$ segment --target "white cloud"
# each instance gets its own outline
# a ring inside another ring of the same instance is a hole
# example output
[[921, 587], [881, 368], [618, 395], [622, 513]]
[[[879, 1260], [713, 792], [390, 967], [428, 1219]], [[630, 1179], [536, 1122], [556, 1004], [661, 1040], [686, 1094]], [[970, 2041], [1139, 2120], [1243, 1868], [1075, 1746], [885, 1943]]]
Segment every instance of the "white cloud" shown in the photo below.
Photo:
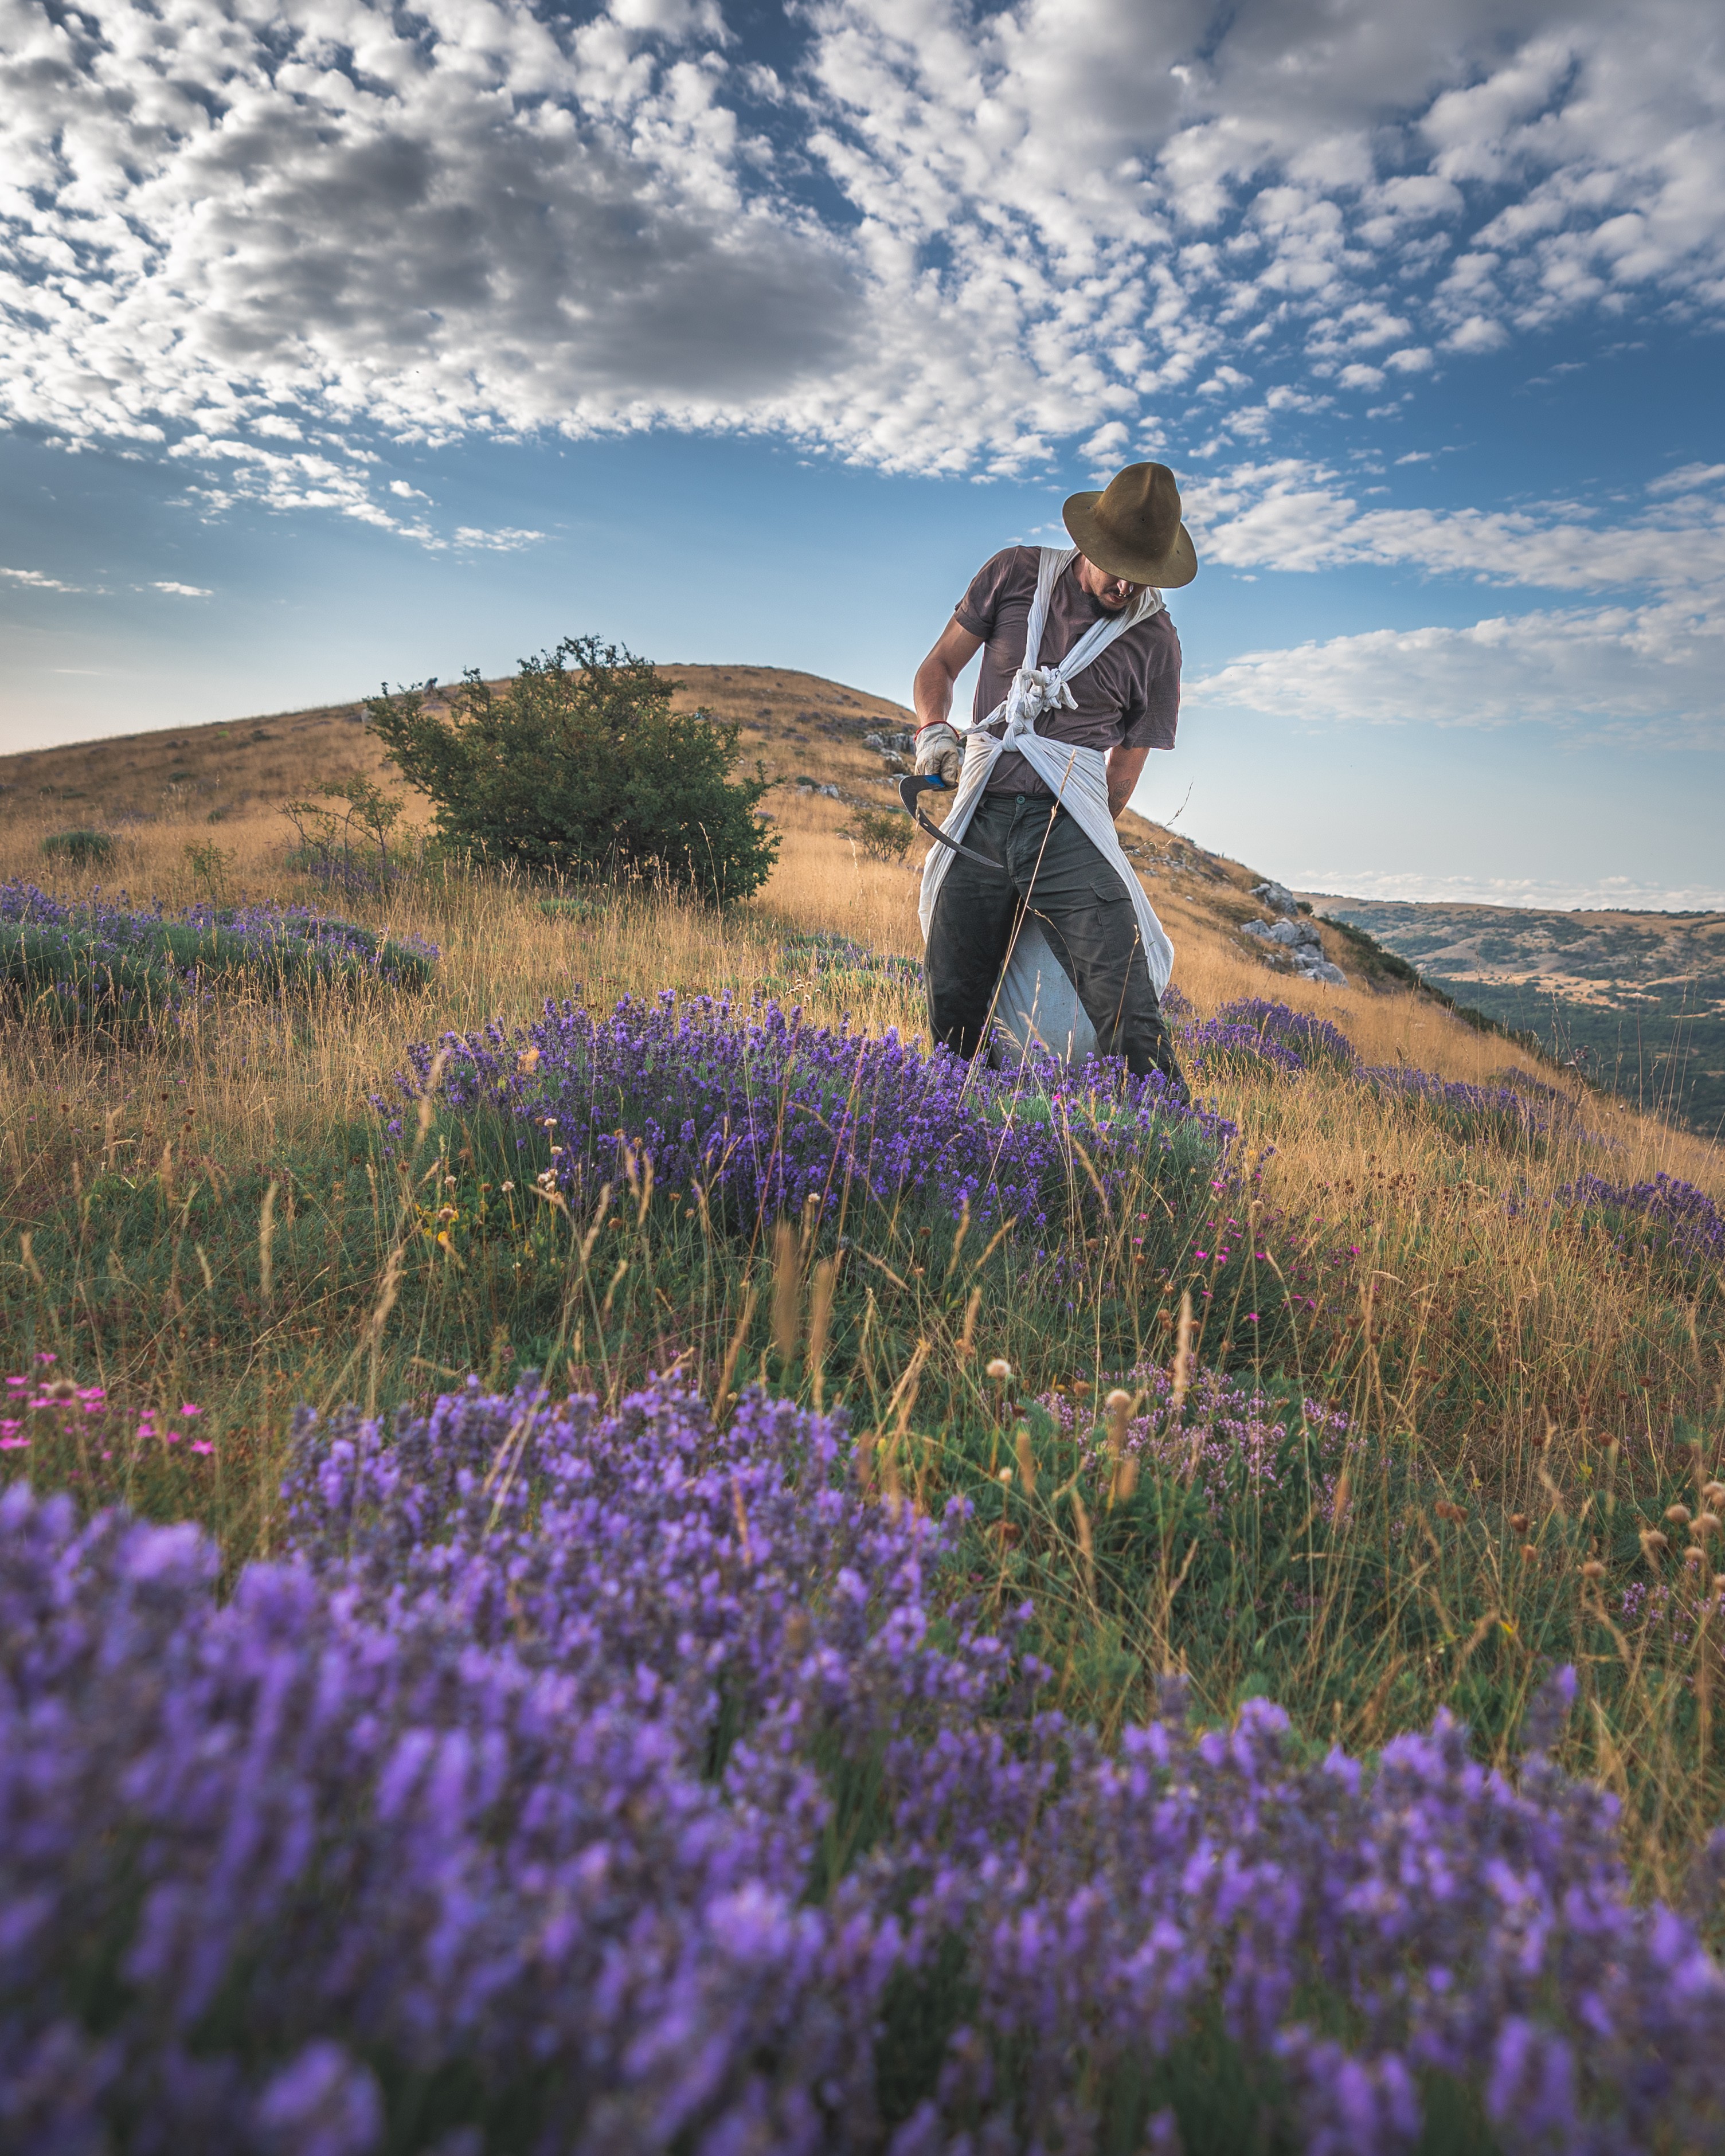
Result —
[[165, 580], [154, 582], [151, 588], [168, 595], [191, 598], [206, 598], [214, 595], [211, 589], [176, 581]]
[[1482, 354], [1497, 350], [1508, 341], [1508, 333], [1500, 320], [1475, 311], [1458, 321], [1444, 341], [1449, 349], [1465, 354]]
[[1725, 494], [1711, 500], [1697, 491], [1707, 475], [1697, 465], [1649, 487], [1649, 493], [1670, 493], [1680, 480], [1686, 491], [1614, 526], [1591, 521], [1569, 504], [1510, 511], [1361, 508], [1332, 470], [1322, 465], [1288, 459], [1237, 466], [1212, 480], [1190, 484], [1183, 492], [1187, 520], [1199, 539], [1201, 557], [1235, 567], [1307, 572], [1357, 564], [1415, 567], [1435, 573], [1510, 586], [1561, 590], [1596, 590], [1650, 585], [1671, 594], [1725, 594]]
[[1651, 483], [1647, 490], [1653, 495], [1686, 493], [1725, 480], [1725, 464], [1707, 465], [1692, 462]]
[[457, 548], [506, 552], [518, 551], [543, 541], [546, 535], [540, 531], [506, 527], [490, 530], [460, 526], [454, 534], [454, 542]]
[[1202, 382], [1238, 437], [1261, 438], [1277, 417], [1234, 362], [1250, 351], [1364, 388], [1386, 367], [1411, 377], [1577, 312], [1725, 310], [1725, 68], [1707, 0], [1440, 0], [1416, 10], [1363, 0], [1257, 0], [1221, 18], [1191, 0], [1143, 11], [1108, 0], [812, 0], [795, 18], [802, 52], [775, 72], [742, 58], [713, 0], [619, 0], [586, 23], [521, 0], [438, 0], [412, 17], [367, 0], [298, 0], [271, 14], [209, 0], [116, 0], [97, 18], [37, 0], [0, 0], [0, 95], [13, 129], [0, 167], [0, 416], [59, 439], [183, 450], [213, 464], [227, 443], [282, 456], [275, 465], [234, 457], [223, 495], [331, 509], [432, 544], [376, 502], [371, 477], [324, 470], [381, 433], [431, 447], [470, 431], [768, 429], [889, 470], [1014, 471], [1117, 424], [1135, 431], [1153, 400]]
[[1543, 722], [1590, 737], [1725, 748], [1716, 687], [1725, 664], [1725, 620], [1669, 601], [1636, 607], [1620, 606], [1493, 616], [1465, 625], [1379, 630], [1241, 655], [1186, 689], [1190, 701], [1234, 705], [1316, 725], [1394, 724], [1429, 726], [1497, 726]]
[[77, 593], [85, 588], [61, 582], [35, 570], [0, 567], [0, 578], [20, 588], [62, 593]]
[[[1691, 465], [1648, 485], [1649, 505], [1609, 522], [1574, 503], [1532, 505], [1508, 511], [1368, 506], [1329, 467], [1286, 458], [1239, 465], [1184, 490], [1185, 514], [1203, 558], [1236, 568], [1307, 572], [1353, 565], [1401, 568], [1503, 588], [1575, 593], [1584, 603], [1488, 614], [1471, 622], [1373, 631], [1240, 654], [1187, 686], [1192, 701], [1242, 706], [1313, 725], [1550, 726], [1585, 737], [1725, 748], [1717, 687], [1725, 661], [1725, 467]], [[1399, 463], [1430, 462], [1430, 453], [1414, 451]]]

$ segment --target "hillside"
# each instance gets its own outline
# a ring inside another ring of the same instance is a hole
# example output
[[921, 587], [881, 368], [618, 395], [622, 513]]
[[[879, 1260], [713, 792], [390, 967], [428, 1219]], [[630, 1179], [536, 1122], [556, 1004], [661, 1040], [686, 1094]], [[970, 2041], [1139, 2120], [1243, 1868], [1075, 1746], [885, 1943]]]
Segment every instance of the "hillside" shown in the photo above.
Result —
[[1507, 1025], [1533, 1034], [1557, 1056], [1648, 1109], [1666, 1113], [1711, 1136], [1725, 1125], [1725, 913], [1666, 914], [1605, 911], [1554, 911], [1490, 906], [1378, 901], [1317, 896], [1313, 902], [1331, 918], [1359, 926], [1453, 996]]
[[[136, 882], [146, 859], [177, 889], [186, 875], [175, 855], [189, 844], [232, 853], [241, 875], [264, 876], [292, 839], [280, 805], [348, 773], [378, 771], [381, 759], [357, 702], [262, 715], [167, 732], [151, 732], [0, 757], [0, 823], [23, 838], [87, 825], [111, 834], [118, 843], [109, 880]], [[768, 901], [796, 880], [806, 844], [840, 832], [851, 804], [890, 806], [900, 757], [869, 744], [900, 737], [913, 722], [905, 706], [814, 675], [783, 669], [664, 663], [682, 708], [704, 707], [741, 723], [745, 747], [783, 787], [770, 809], [787, 834], [785, 867]], [[1286, 952], [1244, 936], [1244, 924], [1266, 917], [1250, 892], [1263, 875], [1130, 811], [1120, 820], [1122, 840], [1176, 942], [1219, 944], [1266, 978], [1293, 975]], [[1371, 988], [1405, 986], [1354, 942], [1319, 927], [1326, 956], [1356, 983]], [[890, 941], [908, 955], [921, 947], [910, 909], [900, 908]], [[798, 779], [838, 792], [798, 791]]]
[[[1725, 916], [1536, 912], [1509, 908], [1396, 904], [1304, 893], [1326, 958], [1341, 968], [1351, 989], [1414, 1002], [1420, 1015], [1391, 1050], [1458, 1077], [1486, 1076], [1527, 1053], [1473, 1032], [1410, 981], [1404, 961], [1453, 1003], [1542, 1041], [1554, 1063], [1710, 1137], [1725, 1117]], [[115, 839], [106, 882], [191, 896], [187, 849], [217, 850], [235, 893], [272, 881], [293, 836], [280, 806], [347, 773], [378, 772], [381, 755], [356, 701], [0, 757], [0, 821], [30, 852], [48, 833], [90, 825]], [[762, 902], [800, 917], [814, 910], [906, 957], [921, 952], [910, 878], [883, 870], [862, 880], [843, 836], [853, 806], [890, 807], [912, 714], [892, 701], [792, 669], [663, 662], [682, 708], [703, 707], [740, 723], [745, 750], [778, 783], [768, 811], [783, 832], [782, 861]], [[1306, 992], [1287, 951], [1245, 932], [1274, 916], [1251, 893], [1263, 875], [1129, 810], [1120, 824], [1122, 839], [1177, 946], [1176, 984], [1216, 963], [1256, 993]], [[848, 898], [832, 880], [839, 860], [853, 865]]]

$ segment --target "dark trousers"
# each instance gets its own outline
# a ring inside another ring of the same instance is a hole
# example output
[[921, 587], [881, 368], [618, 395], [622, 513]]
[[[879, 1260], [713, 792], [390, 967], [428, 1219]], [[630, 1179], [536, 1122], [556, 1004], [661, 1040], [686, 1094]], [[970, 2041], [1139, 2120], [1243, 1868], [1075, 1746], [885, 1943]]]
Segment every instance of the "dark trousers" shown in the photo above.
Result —
[[1100, 1053], [1122, 1058], [1134, 1074], [1159, 1070], [1178, 1086], [1180, 1075], [1150, 976], [1132, 902], [1121, 879], [1071, 815], [1048, 797], [985, 793], [962, 840], [964, 845], [999, 867], [988, 869], [957, 856], [951, 860], [941, 887], [927, 942], [925, 969], [932, 1030], [935, 1040], [969, 1059], [985, 1045], [989, 1011], [1019, 921], [1028, 911], [1040, 926], [1055, 957], [1070, 978], [1096, 1033]]

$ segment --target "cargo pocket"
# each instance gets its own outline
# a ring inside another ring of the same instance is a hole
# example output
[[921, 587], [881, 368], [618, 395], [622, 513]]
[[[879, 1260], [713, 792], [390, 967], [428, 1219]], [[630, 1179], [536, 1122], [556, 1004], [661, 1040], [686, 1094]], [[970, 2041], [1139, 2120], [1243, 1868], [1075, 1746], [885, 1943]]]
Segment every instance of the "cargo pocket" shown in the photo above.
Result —
[[1136, 913], [1130, 896], [1117, 877], [1101, 874], [1092, 880], [1091, 889], [1095, 900], [1092, 963], [1109, 974], [1123, 967], [1130, 971], [1135, 957], [1142, 953], [1142, 940]]

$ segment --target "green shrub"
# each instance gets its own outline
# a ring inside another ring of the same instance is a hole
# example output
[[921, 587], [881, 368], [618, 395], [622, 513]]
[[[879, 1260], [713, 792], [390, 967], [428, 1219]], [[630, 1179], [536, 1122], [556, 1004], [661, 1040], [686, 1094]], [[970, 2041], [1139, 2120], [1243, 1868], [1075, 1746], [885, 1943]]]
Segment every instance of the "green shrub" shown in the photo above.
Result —
[[754, 814], [769, 784], [758, 766], [754, 778], [732, 778], [739, 757], [737, 724], [671, 709], [673, 683], [625, 649], [583, 636], [521, 664], [516, 679], [497, 696], [471, 670], [445, 712], [429, 711], [417, 689], [368, 700], [369, 723], [403, 775], [434, 802], [438, 832], [446, 844], [499, 864], [588, 881], [643, 877], [720, 904], [747, 897], [768, 879], [778, 840], [762, 828]]
[[41, 850], [45, 856], [80, 868], [105, 865], [113, 855], [113, 839], [108, 833], [88, 829], [77, 829], [49, 834], [41, 841]]
[[182, 986], [160, 944], [148, 939], [116, 945], [90, 928], [40, 923], [7, 924], [0, 927], [0, 987], [15, 992], [36, 1009], [37, 1015], [69, 1023], [95, 1012], [143, 1019], [157, 1016], [174, 1002]]
[[869, 860], [886, 864], [902, 861], [916, 834], [916, 826], [905, 814], [864, 807], [852, 811], [849, 831]]
[[[321, 883], [354, 891], [384, 892], [407, 870], [407, 860], [391, 850], [390, 837], [405, 804], [402, 798], [388, 793], [362, 775], [355, 774], [332, 781], [320, 788], [316, 798], [284, 803], [281, 813], [294, 824], [299, 843], [287, 855], [285, 865]], [[322, 806], [327, 801], [344, 804], [338, 809]]]

